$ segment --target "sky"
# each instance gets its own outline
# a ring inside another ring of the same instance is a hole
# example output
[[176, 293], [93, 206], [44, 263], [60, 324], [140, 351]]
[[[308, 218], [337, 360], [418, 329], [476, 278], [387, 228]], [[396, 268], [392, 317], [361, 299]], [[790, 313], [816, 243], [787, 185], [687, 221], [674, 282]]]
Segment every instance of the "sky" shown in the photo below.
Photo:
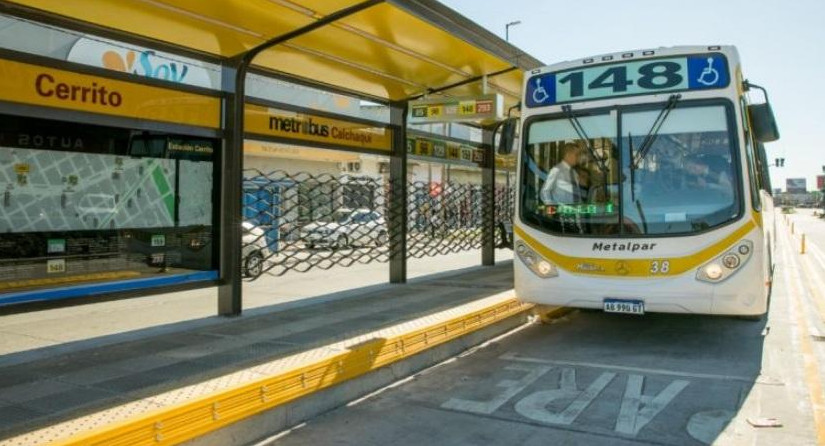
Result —
[[[522, 21], [509, 29], [509, 42], [547, 65], [606, 53], [680, 45], [733, 45], [738, 48], [745, 78], [767, 89], [781, 135], [778, 141], [766, 144], [768, 159], [785, 158], [784, 168], [771, 167], [772, 187], [785, 189], [785, 178], [806, 178], [809, 191], [816, 188], [816, 176], [822, 174], [825, 163], [825, 0], [624, 0], [583, 0], [563, 2], [558, 0], [439, 0], [449, 7], [504, 38], [506, 22]], [[752, 93], [752, 99], [760, 99], [759, 93]]]

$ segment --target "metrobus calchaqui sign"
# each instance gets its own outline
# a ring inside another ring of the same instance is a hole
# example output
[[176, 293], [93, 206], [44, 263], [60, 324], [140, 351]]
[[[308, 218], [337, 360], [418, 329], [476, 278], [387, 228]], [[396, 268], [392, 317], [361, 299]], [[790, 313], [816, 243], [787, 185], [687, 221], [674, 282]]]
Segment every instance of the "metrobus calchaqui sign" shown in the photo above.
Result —
[[305, 142], [322, 143], [372, 151], [388, 152], [392, 151], [392, 133], [391, 129], [360, 123], [277, 109], [251, 104], [245, 104], [245, 131], [259, 136]]

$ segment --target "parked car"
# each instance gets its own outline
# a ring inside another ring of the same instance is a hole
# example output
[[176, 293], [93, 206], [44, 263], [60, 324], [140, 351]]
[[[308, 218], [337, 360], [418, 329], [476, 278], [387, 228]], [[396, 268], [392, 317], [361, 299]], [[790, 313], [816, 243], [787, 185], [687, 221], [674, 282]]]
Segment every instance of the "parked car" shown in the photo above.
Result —
[[266, 232], [261, 228], [249, 222], [242, 222], [242, 271], [244, 276], [249, 277], [259, 277], [263, 272], [265, 264], [265, 260], [269, 258], [271, 254], [267, 241]]
[[307, 247], [311, 249], [317, 246], [327, 246], [338, 249], [356, 245], [362, 246], [371, 245], [384, 246], [388, 241], [387, 226], [384, 217], [377, 212], [369, 209], [355, 209], [342, 208], [335, 212], [328, 218], [305, 225], [301, 231], [301, 237]]

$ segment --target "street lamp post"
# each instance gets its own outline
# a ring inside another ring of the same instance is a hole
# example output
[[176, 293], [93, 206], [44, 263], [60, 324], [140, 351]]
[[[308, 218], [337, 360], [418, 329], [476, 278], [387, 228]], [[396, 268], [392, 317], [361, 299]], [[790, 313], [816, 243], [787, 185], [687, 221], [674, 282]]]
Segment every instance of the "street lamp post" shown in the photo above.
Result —
[[515, 26], [521, 24], [521, 21], [517, 20], [517, 21], [510, 22], [505, 25], [505, 40], [509, 42], [509, 29], [511, 26]]

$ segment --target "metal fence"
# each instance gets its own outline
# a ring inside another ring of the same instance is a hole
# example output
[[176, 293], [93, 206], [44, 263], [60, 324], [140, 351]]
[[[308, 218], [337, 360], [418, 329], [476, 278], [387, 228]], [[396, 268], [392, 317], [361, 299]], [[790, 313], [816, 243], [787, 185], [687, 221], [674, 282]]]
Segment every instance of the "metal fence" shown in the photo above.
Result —
[[[245, 170], [244, 185], [243, 273], [250, 280], [265, 274], [280, 276], [289, 272], [305, 272], [310, 270], [390, 261], [389, 236], [400, 232], [400, 228], [389, 228], [389, 183], [384, 179], [365, 176], [297, 173], [293, 174], [283, 171], [263, 172], [256, 170]], [[419, 258], [435, 256], [481, 248], [485, 212], [494, 212], [496, 224], [511, 221], [513, 192], [504, 186], [495, 189], [495, 209], [484, 211], [482, 204], [483, 186], [470, 184], [413, 182], [407, 184], [407, 258]], [[496, 231], [497, 245], [502, 243], [501, 231]]]

